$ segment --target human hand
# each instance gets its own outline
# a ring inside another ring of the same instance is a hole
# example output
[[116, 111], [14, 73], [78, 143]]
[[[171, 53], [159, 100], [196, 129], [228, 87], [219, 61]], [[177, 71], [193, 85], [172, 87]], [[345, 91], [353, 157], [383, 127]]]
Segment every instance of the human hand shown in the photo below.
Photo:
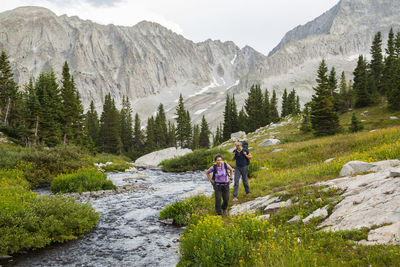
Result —
[[214, 180], [210, 180], [210, 182], [214, 185], [215, 185], [215, 181]]

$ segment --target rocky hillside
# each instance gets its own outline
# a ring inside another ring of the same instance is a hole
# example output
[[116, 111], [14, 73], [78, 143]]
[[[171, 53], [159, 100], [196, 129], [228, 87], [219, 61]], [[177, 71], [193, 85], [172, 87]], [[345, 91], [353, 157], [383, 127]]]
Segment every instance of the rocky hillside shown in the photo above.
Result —
[[124, 94], [134, 101], [150, 96], [150, 98], [135, 105], [135, 109], [144, 115], [150, 115], [161, 101], [168, 107], [174, 105], [174, 100], [182, 93], [188, 99], [209, 91], [223, 91], [236, 83], [266, 57], [249, 47], [241, 49], [232, 42], [224, 42], [209, 40], [199, 43], [195, 43], [155, 23], [143, 21], [132, 27], [126, 27], [111, 25], [100, 25], [87, 20], [82, 20], [77, 17], [57, 16], [48, 9], [36, 7], [22, 7], [0, 14], [0, 49], [6, 50], [12, 61], [17, 82], [22, 85], [32, 76], [37, 77], [39, 73], [52, 67], [59, 73], [64, 61], [69, 62], [82, 97], [83, 102], [86, 108], [92, 99], [101, 108], [104, 95], [110, 92], [119, 104]]

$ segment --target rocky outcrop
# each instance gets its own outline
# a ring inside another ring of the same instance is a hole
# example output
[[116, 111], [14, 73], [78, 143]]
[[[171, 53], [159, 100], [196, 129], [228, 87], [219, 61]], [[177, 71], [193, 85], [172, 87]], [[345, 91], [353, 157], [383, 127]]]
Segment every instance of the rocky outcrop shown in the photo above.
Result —
[[280, 140], [278, 139], [266, 139], [257, 146], [271, 146], [280, 144]]
[[147, 154], [137, 159], [134, 164], [136, 167], [149, 168], [157, 167], [162, 161], [168, 159], [173, 159], [171, 158], [182, 156], [188, 153], [192, 152], [192, 150], [190, 149], [184, 149], [172, 147], [170, 148], [169, 148]]
[[238, 131], [240, 132], [232, 133], [231, 136], [231, 140], [234, 141], [240, 140], [246, 137], [246, 133], [242, 131]]
[[354, 174], [359, 174], [367, 172], [376, 166], [370, 163], [359, 161], [352, 161], [347, 163], [343, 166], [343, 167], [340, 173], [340, 176], [350, 176]]

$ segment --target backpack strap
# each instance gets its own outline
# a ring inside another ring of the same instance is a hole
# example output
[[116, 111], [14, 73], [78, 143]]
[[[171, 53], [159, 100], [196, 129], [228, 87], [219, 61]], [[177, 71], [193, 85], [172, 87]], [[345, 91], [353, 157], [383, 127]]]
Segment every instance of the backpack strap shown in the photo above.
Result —
[[217, 164], [213, 165], [213, 173], [212, 180], [216, 181], [215, 180], [215, 178], [217, 171], [217, 165], [215, 165]]
[[224, 162], [225, 171], [226, 171], [227, 178], [231, 178], [230, 177], [228, 170], [227, 164], [228, 163]]

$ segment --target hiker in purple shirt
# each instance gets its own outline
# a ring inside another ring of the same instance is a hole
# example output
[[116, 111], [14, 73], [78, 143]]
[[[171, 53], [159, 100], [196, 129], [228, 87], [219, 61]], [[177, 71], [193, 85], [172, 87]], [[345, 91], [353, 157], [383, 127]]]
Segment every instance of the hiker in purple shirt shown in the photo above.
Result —
[[[229, 185], [231, 184], [233, 175], [233, 170], [231, 166], [227, 163], [223, 162], [223, 158], [221, 154], [217, 154], [214, 158], [216, 164], [210, 167], [206, 172], [208, 178], [212, 184], [215, 192], [215, 210], [218, 215], [226, 214], [227, 206], [228, 208], [229, 194]], [[221, 196], [223, 201], [221, 207]], [[228, 176], [228, 171], [230, 172], [230, 176]], [[214, 175], [211, 177], [210, 172]]]

